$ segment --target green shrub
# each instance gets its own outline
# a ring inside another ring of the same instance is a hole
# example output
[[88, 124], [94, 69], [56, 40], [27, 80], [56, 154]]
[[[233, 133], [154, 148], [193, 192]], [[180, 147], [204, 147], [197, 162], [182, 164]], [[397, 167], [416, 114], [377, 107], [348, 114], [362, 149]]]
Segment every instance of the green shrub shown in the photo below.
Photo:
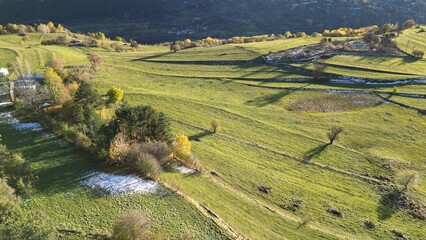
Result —
[[53, 235], [54, 232], [53, 225], [47, 221], [48, 217], [43, 212], [39, 211], [31, 212], [28, 216], [22, 216], [18, 215], [8, 220], [1, 226], [0, 231], [0, 239], [17, 240], [24, 240], [22, 239], [31, 240], [46, 240], [55, 239]]
[[14, 208], [18, 206], [19, 206], [20, 202], [19, 198], [15, 195], [15, 193], [14, 189], [9, 186], [6, 182], [7, 181], [0, 178], [0, 222], [5, 219], [8, 213]]

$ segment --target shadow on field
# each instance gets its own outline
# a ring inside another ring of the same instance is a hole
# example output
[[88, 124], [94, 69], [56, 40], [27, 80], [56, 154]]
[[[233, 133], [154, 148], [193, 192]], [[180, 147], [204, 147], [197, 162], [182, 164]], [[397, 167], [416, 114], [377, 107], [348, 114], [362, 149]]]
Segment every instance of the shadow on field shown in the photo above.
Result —
[[62, 144], [64, 141], [55, 137], [49, 138], [44, 135], [45, 133], [37, 131], [18, 131], [8, 127], [2, 130], [0, 125], [1, 132], [9, 138], [4, 138], [3, 142], [12, 150], [21, 152], [26, 160], [31, 164], [32, 172], [35, 178], [32, 184], [34, 189], [45, 194], [54, 194], [59, 192], [68, 191], [80, 186], [83, 178], [87, 177], [88, 173], [97, 169], [99, 165], [90, 154], [86, 153], [79, 149], [68, 144]]
[[201, 141], [202, 138], [213, 134], [213, 132], [208, 131], [205, 131], [189, 136], [189, 140], [192, 141]]
[[210, 66], [214, 65], [219, 66], [235, 66], [239, 68], [250, 68], [254, 66], [259, 66], [258, 64], [245, 60], [222, 60], [218, 61], [208, 60], [194, 60], [196, 61], [188, 60], [151, 60], [155, 56], [150, 56], [152, 57], [148, 57], [136, 59], [132, 60], [134, 61], [138, 61], [149, 62], [159, 64], [166, 64], [187, 65], [205, 65]]
[[312, 158], [316, 156], [321, 154], [329, 145], [330, 144], [323, 144], [319, 146], [308, 151], [308, 152], [304, 154], [303, 159], [304, 162], [308, 162], [312, 160]]
[[271, 104], [275, 103], [279, 101], [284, 97], [300, 89], [310, 85], [311, 84], [307, 84], [297, 89], [289, 89], [280, 91], [280, 92], [264, 96], [261, 96], [253, 100], [248, 101], [244, 104], [260, 107], [263, 107], [268, 105]]
[[412, 63], [417, 62], [422, 60], [421, 58], [411, 57], [405, 57], [404, 59], [403, 57], [403, 62], [406, 63]]
[[397, 204], [400, 198], [401, 194], [396, 190], [394, 190], [387, 193], [382, 196], [379, 202], [379, 206], [377, 208], [378, 218], [381, 220], [386, 220], [390, 218], [397, 210], [398, 209]]
[[153, 59], [159, 58], [165, 56], [169, 55], [173, 52], [164, 52], [166, 53], [162, 53], [150, 56], [140, 58], [132, 60], [135, 61], [141, 61]]
[[283, 98], [285, 96], [295, 91], [296, 90], [286, 90], [273, 94], [259, 97], [253, 100], [247, 101], [246, 104], [251, 105], [253, 105], [259, 107], [263, 107], [277, 102]]

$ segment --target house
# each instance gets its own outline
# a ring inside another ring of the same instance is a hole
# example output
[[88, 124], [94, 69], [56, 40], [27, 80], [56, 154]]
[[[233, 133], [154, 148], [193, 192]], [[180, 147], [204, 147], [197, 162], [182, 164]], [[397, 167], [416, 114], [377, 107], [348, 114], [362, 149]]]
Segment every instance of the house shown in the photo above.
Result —
[[0, 68], [0, 77], [5, 77], [9, 75], [9, 72], [7, 68]]

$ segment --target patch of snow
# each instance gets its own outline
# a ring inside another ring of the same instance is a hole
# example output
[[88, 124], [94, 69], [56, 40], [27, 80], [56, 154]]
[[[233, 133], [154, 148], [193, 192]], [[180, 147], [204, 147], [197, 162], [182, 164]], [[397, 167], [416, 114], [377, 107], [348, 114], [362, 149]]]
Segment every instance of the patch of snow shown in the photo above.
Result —
[[9, 124], [15, 129], [19, 131], [26, 131], [30, 130], [33, 131], [38, 131], [42, 130], [42, 126], [38, 123], [35, 122], [31, 123], [22, 123], [17, 119], [12, 116], [11, 113], [4, 113], [0, 114], [0, 119], [5, 121]]
[[416, 94], [399, 93], [398, 93], [397, 95], [400, 96], [404, 97], [419, 98], [426, 98], [426, 95]]
[[369, 91], [355, 90], [350, 90], [334, 89], [329, 89], [331, 90], [326, 90], [326, 92], [331, 93], [356, 93], [367, 94], [371, 93]]
[[174, 166], [174, 169], [181, 173], [186, 174], [192, 174], [196, 173], [196, 170], [183, 166]]
[[107, 173], [97, 172], [92, 172], [82, 183], [82, 185], [92, 189], [100, 189], [110, 194], [131, 193], [140, 193], [145, 194], [152, 193], [156, 193], [160, 186], [161, 185], [153, 181], [147, 180], [142, 179], [136, 175], [132, 174], [128, 175], [116, 175]]
[[42, 130], [42, 126], [38, 123], [17, 123], [12, 125], [16, 130], [21, 131], [25, 131], [29, 130], [34, 131], [38, 131]]
[[364, 84], [366, 81], [362, 79], [356, 78], [343, 77], [336, 79], [332, 79], [331, 78], [330, 83], [345, 84]]
[[377, 85], [398, 85], [409, 84], [422, 83], [426, 83], [426, 78], [412, 79], [404, 80], [384, 81], [368, 81], [364, 79], [351, 77], [349, 76], [342, 76], [338, 78], [330, 80], [330, 83], [345, 84], [356, 84]]

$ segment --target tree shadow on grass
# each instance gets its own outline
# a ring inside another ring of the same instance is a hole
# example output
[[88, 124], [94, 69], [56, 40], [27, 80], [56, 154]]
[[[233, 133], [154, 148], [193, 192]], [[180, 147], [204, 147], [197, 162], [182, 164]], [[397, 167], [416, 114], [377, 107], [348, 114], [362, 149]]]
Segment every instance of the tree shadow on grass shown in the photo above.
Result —
[[189, 140], [192, 141], [201, 141], [202, 138], [213, 134], [213, 132], [208, 131], [205, 131], [189, 136]]
[[403, 57], [403, 62], [406, 63], [412, 63], [417, 62], [422, 60], [422, 58], [410, 57], [405, 57], [404, 59]]
[[131, 60], [133, 61], [141, 61], [155, 59], [160, 58], [171, 54], [174, 52], [169, 51], [171, 52], [166, 52], [154, 55], [152, 55], [136, 59]]
[[247, 105], [251, 105], [259, 107], [263, 107], [277, 102], [283, 98], [285, 96], [295, 91], [296, 90], [284, 90], [277, 93], [265, 96], [262, 96], [252, 100], [246, 102]]
[[15, 130], [10, 127], [4, 128], [0, 127], [1, 133], [7, 133], [8, 138], [4, 138], [3, 143], [7, 145], [11, 150], [22, 153], [25, 158], [32, 166], [32, 172], [35, 178], [32, 183], [33, 189], [48, 195], [66, 191], [70, 191], [80, 186], [83, 179], [92, 171], [98, 170], [100, 163], [96, 161], [94, 156], [68, 144], [62, 146], [58, 145], [58, 141], [63, 141], [55, 137], [46, 138], [43, 132], [35, 131], [19, 131]]
[[314, 157], [321, 154], [329, 145], [330, 144], [323, 144], [310, 150], [304, 154], [303, 159], [304, 159], [303, 162], [307, 162], [311, 161]]
[[398, 203], [401, 196], [401, 193], [397, 190], [391, 190], [382, 196], [379, 202], [379, 206], [377, 208], [378, 218], [381, 220], [386, 220], [390, 218], [398, 209]]
[[271, 104], [275, 103], [279, 101], [284, 97], [298, 90], [310, 85], [311, 84], [307, 84], [297, 89], [288, 89], [280, 91], [280, 92], [264, 96], [261, 96], [253, 100], [248, 100], [250, 101], [245, 102], [245, 104], [259, 107], [263, 107], [268, 105]]

